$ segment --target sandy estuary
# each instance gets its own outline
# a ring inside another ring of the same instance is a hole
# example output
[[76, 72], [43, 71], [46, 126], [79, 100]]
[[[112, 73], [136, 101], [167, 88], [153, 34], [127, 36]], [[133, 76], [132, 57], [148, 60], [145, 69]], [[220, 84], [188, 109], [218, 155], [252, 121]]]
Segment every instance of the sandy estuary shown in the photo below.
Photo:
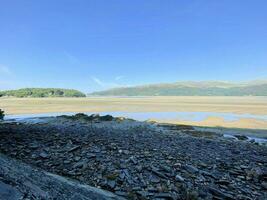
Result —
[[50, 116], [63, 114], [85, 113], [94, 113], [111, 114], [115, 116], [129, 117], [138, 120], [152, 120], [160, 122], [201, 126], [214, 126], [233, 128], [260, 129], [267, 129], [267, 97], [89, 97], [87, 98], [0, 98], [0, 108], [6, 111], [7, 117], [22, 117], [28, 114], [35, 114], [31, 116]]

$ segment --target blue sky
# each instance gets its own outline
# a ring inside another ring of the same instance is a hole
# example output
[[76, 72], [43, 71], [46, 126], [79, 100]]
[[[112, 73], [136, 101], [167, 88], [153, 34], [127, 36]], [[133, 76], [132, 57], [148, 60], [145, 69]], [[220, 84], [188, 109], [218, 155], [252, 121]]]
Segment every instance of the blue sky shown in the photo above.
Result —
[[151, 83], [170, 82], [190, 80], [216, 80], [239, 81], [267, 78], [267, 0], [261, 0], [136, 0], [132, 1], [118, 0], [0, 0], [0, 89], [6, 89], [26, 87], [50, 87], [73, 88], [88, 92], [119, 86], [129, 86]]

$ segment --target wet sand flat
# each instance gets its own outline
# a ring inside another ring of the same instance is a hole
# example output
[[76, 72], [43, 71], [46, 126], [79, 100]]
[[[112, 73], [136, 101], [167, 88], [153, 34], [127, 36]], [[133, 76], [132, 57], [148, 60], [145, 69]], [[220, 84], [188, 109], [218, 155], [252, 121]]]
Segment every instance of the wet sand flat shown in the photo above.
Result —
[[202, 121], [196, 121], [182, 120], [176, 119], [178, 120], [162, 120], [156, 119], [152, 120], [155, 121], [163, 123], [179, 124], [188, 125], [198, 126], [213, 127], [217, 127], [232, 128], [251, 129], [262, 129], [267, 131], [267, 121], [265, 120], [260, 120], [249, 118], [243, 118], [233, 121], [227, 121], [220, 117], [208, 117], [208, 118]]
[[[198, 97], [188, 96], [184, 97], [179, 97], [98, 97], [76, 98], [0, 98], [0, 108], [4, 110], [8, 114], [33, 114], [42, 113], [65, 112], [208, 112], [229, 113], [242, 114], [265, 115], [267, 114], [267, 97]], [[183, 123], [195, 125], [212, 126], [221, 126], [247, 128], [256, 128], [267, 129], [267, 120], [241, 119], [232, 123], [226, 122], [220, 119], [212, 117], [197, 123], [186, 121], [176, 120], [177, 123]]]

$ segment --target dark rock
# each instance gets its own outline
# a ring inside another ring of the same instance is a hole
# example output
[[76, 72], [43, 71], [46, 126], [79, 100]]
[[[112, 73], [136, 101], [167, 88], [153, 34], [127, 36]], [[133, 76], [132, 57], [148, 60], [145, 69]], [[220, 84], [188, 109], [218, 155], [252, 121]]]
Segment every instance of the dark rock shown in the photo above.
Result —
[[88, 117], [92, 120], [93, 119], [97, 119], [101, 116], [98, 114], [93, 114]]
[[251, 176], [253, 178], [263, 180], [267, 180], [267, 172], [263, 171], [260, 167], [257, 167], [253, 168], [249, 171], [247, 171], [248, 176]]
[[154, 176], [151, 176], [149, 181], [152, 183], [159, 183], [160, 181], [160, 179]]
[[216, 179], [216, 176], [213, 174], [209, 172], [202, 170], [198, 171], [201, 172], [199, 173], [205, 176], [211, 177], [215, 179]]
[[74, 159], [76, 161], [78, 161], [82, 158], [79, 156], [75, 156]]
[[267, 190], [267, 182], [262, 182], [262, 184], [261, 184], [263, 189]]
[[89, 116], [83, 113], [77, 113], [77, 114], [73, 116], [78, 119], [81, 118], [85, 118]]
[[223, 179], [219, 180], [214, 183], [216, 183], [220, 185], [229, 185], [230, 183], [230, 181]]
[[112, 173], [106, 176], [107, 178], [107, 179], [111, 180], [115, 180], [119, 175], [118, 173]]
[[162, 173], [158, 171], [158, 169], [152, 166], [152, 170], [151, 171], [156, 175], [161, 178], [167, 179], [167, 177]]
[[154, 193], [156, 193], [158, 190], [154, 187], [151, 186], [147, 188], [148, 191]]
[[176, 199], [174, 195], [170, 193], [158, 193], [160, 194], [156, 194], [155, 197], [156, 198], [170, 200], [175, 200]]
[[161, 166], [162, 170], [163, 170], [168, 173], [172, 173], [173, 172], [171, 168], [165, 165], [163, 165]]
[[244, 135], [235, 135], [235, 137], [239, 140], [248, 140], [248, 137]]
[[29, 147], [30, 149], [35, 150], [39, 148], [39, 145], [37, 144], [31, 144]]
[[144, 198], [145, 198], [150, 194], [148, 192], [144, 191], [137, 191], [136, 194]]
[[79, 146], [73, 146], [75, 147], [71, 147], [68, 151], [69, 152], [71, 152], [75, 151], [81, 147]]
[[119, 175], [119, 177], [122, 181], [125, 177], [125, 174], [123, 170], [122, 169]]
[[107, 115], [99, 117], [99, 120], [102, 121], [112, 121], [114, 119], [113, 116], [109, 115]]
[[215, 188], [211, 187], [209, 187], [209, 189], [210, 193], [214, 195], [215, 196], [222, 198], [226, 200], [234, 200], [235, 198], [234, 196], [225, 192], [223, 192]]
[[113, 180], [108, 180], [107, 184], [109, 188], [110, 187], [112, 189], [114, 189], [116, 185], [116, 182]]
[[244, 169], [248, 169], [250, 167], [246, 165], [240, 165], [240, 168], [244, 170]]
[[66, 164], [70, 164], [72, 162], [69, 160], [64, 160], [63, 163]]
[[140, 172], [144, 169], [143, 168], [141, 165], [138, 165], [137, 167], [136, 165], [136, 169], [139, 173]]
[[136, 165], [138, 163], [135, 158], [136, 157], [132, 156], [128, 159], [130, 159], [130, 161], [134, 162], [132, 163]]
[[90, 153], [88, 153], [87, 156], [88, 159], [96, 158], [96, 154]]
[[[186, 194], [186, 199], [191, 200], [196, 200], [200, 198], [198, 198], [199, 196], [199, 192], [195, 190], [189, 189], [187, 189]], [[207, 196], [206, 194], [205, 197]], [[203, 197], [203, 194], [202, 195]]]
[[180, 182], [184, 182], [185, 180], [182, 176], [178, 175], [176, 175], [175, 178], [176, 181]]
[[74, 170], [76, 168], [82, 168], [86, 166], [87, 165], [87, 161], [86, 160], [82, 160], [82, 161], [75, 163], [73, 166]]
[[190, 173], [194, 174], [199, 172], [199, 170], [195, 167], [191, 165], [186, 165], [185, 164], [184, 169]]
[[49, 157], [49, 155], [45, 152], [43, 152], [39, 154], [40, 157], [44, 159], [48, 159]]

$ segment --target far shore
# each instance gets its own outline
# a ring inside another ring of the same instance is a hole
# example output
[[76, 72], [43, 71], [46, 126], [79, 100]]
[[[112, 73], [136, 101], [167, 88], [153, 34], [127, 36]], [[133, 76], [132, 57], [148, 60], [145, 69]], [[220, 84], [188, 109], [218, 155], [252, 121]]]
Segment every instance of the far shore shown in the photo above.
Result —
[[[53, 113], [62, 112], [92, 112], [96, 113], [101, 112], [203, 112], [226, 113], [242, 114], [263, 115], [267, 115], [267, 97], [254, 97], [250, 96], [246, 97], [216, 97], [198, 96], [172, 97], [159, 96], [155, 97], [98, 97], [76, 98], [8, 98], [4, 97], [0, 98], [0, 109], [4, 110], [6, 114], [10, 115], [27, 114]], [[161, 122], [177, 123], [190, 125], [205, 126], [218, 126], [236, 128], [267, 129], [267, 120], [262, 120], [246, 118], [240, 119], [232, 122], [226, 121], [218, 117], [211, 117], [199, 122], [179, 120], [167, 120], [152, 119]]]

